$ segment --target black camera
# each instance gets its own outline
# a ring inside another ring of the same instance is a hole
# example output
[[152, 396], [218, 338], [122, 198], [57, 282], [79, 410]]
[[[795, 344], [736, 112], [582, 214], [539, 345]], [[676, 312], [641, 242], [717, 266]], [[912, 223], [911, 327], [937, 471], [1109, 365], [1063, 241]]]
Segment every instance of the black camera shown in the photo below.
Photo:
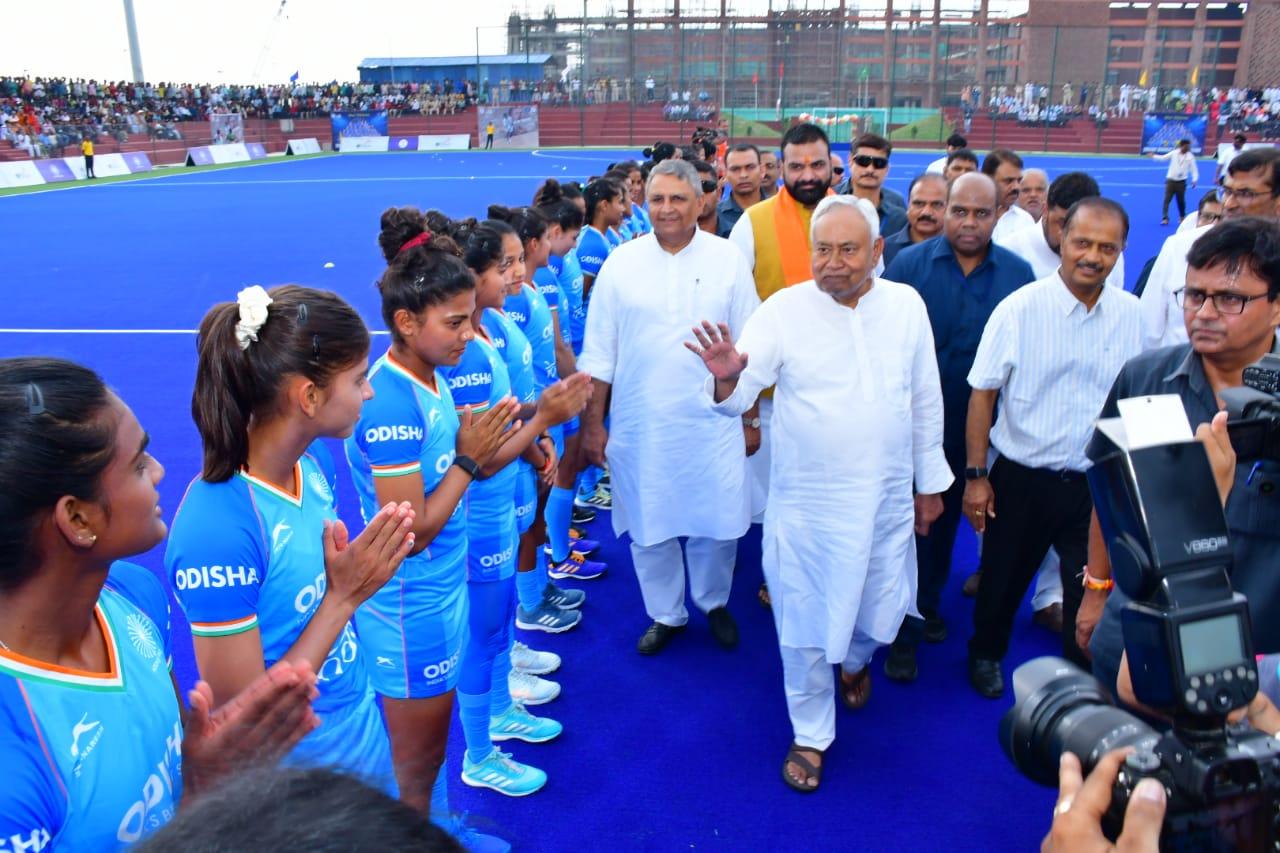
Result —
[[1134, 746], [1117, 779], [1103, 831], [1116, 838], [1133, 788], [1145, 777], [1159, 780], [1169, 799], [1160, 847], [1166, 850], [1276, 850], [1280, 792], [1280, 742], [1245, 725], [1228, 725], [1227, 713], [1250, 702], [1257, 693], [1258, 681], [1246, 599], [1232, 590], [1228, 577], [1231, 558], [1225, 521], [1204, 447], [1194, 440], [1128, 450], [1101, 424], [1090, 447], [1089, 483], [1117, 585], [1132, 599], [1120, 614], [1133, 692], [1140, 703], [1173, 721], [1163, 734], [1136, 716], [1113, 706], [1099, 682], [1064, 660], [1040, 657], [1014, 672], [1015, 705], [1000, 722], [1000, 738], [1007, 755], [1025, 775], [1043, 784], [1056, 785], [1058, 761], [1064, 750], [1078, 754], [1087, 773], [1111, 749]]
[[1228, 428], [1232, 445], [1239, 461], [1244, 462], [1260, 459], [1280, 460], [1280, 355], [1269, 354], [1243, 370], [1243, 387], [1223, 389], [1221, 396], [1226, 405], [1229, 417]]

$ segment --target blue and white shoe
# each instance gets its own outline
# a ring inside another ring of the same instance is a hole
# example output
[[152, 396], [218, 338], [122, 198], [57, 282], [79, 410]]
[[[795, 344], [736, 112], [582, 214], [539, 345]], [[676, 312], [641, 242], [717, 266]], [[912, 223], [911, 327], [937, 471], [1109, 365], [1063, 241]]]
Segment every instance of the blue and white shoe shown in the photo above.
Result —
[[576, 494], [574, 500], [574, 506], [578, 508], [607, 511], [612, 509], [611, 489], [597, 485], [596, 489], [588, 494]]
[[586, 595], [582, 590], [572, 589], [563, 589], [549, 581], [544, 589], [542, 601], [544, 605], [548, 605], [563, 610], [576, 610], [582, 606], [585, 601]]
[[510, 853], [512, 847], [509, 843], [498, 837], [480, 832], [468, 824], [466, 812], [438, 824], [446, 831], [469, 853]]
[[508, 688], [512, 700], [523, 705], [540, 705], [552, 701], [560, 695], [561, 687], [559, 683], [530, 674], [518, 672], [513, 669], [508, 675]]
[[494, 747], [491, 753], [480, 762], [472, 762], [469, 756], [464, 754], [464, 764], [461, 774], [462, 783], [472, 787], [486, 788], [511, 797], [520, 797], [535, 793], [546, 784], [547, 774], [542, 770], [514, 761], [509, 753], [505, 753]]
[[561, 609], [548, 603], [545, 596], [535, 611], [529, 612], [517, 604], [515, 623], [517, 628], [528, 631], [541, 631], [549, 633], [561, 633], [576, 627], [582, 621], [582, 615], [579, 611]]
[[537, 717], [529, 713], [521, 703], [513, 703], [506, 713], [500, 716], [490, 718], [490, 736], [492, 741], [497, 742], [515, 739], [530, 743], [541, 743], [549, 741], [560, 735], [563, 730], [562, 724], [552, 719]]
[[[569, 544], [569, 550], [587, 557], [599, 549], [600, 545], [599, 541], [582, 538], [575, 538], [571, 536]], [[549, 542], [544, 545], [543, 551], [545, 555], [552, 556], [552, 547]]]
[[607, 565], [602, 562], [587, 560], [583, 555], [571, 550], [568, 559], [559, 563], [551, 562], [548, 568], [548, 576], [553, 579], [572, 578], [582, 580], [599, 578], [607, 572]]
[[561, 666], [561, 657], [553, 653], [535, 650], [516, 640], [513, 645], [510, 655], [513, 670], [532, 675], [545, 675], [555, 671]]

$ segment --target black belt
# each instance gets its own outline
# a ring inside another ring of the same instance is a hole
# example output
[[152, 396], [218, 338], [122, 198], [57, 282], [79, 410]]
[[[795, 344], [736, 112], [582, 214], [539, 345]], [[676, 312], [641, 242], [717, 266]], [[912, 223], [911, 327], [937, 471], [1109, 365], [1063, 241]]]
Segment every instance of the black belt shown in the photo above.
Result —
[[1006, 457], [1001, 456], [996, 460], [1005, 463], [1032, 475], [1067, 482], [1083, 481], [1086, 477], [1086, 472], [1066, 469], [1041, 468], [1026, 466]]

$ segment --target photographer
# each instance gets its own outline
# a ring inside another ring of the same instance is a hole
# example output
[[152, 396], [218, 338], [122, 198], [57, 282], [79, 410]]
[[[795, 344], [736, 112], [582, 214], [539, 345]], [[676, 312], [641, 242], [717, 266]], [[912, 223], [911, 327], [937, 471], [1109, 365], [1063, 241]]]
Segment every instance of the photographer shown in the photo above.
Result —
[[1122, 763], [1131, 749], [1117, 749], [1106, 754], [1090, 774], [1084, 779], [1080, 759], [1068, 751], [1062, 754], [1059, 772], [1059, 790], [1051, 828], [1041, 845], [1041, 853], [1076, 853], [1080, 851], [1157, 851], [1166, 806], [1166, 792], [1159, 782], [1149, 779], [1139, 784], [1125, 811], [1124, 829], [1113, 846], [1103, 834], [1101, 820], [1111, 803], [1112, 789]]
[[[1276, 348], [1276, 327], [1280, 321], [1280, 225], [1268, 220], [1247, 217], [1226, 221], [1205, 232], [1189, 251], [1186, 285], [1175, 294], [1182, 305], [1190, 343], [1149, 351], [1129, 361], [1119, 373], [1100, 417], [1116, 417], [1118, 400], [1148, 395], [1178, 394], [1193, 427], [1209, 424], [1223, 406], [1218, 395], [1222, 389], [1242, 385], [1242, 370]], [[1280, 461], [1264, 460], [1238, 464], [1224, 505], [1233, 554], [1231, 584], [1248, 598], [1255, 646], [1261, 653], [1280, 651], [1280, 575], [1272, 566], [1280, 547], [1280, 500], [1273, 494], [1280, 483]], [[1091, 524], [1088, 566], [1083, 581], [1086, 590], [1077, 619], [1077, 642], [1090, 650], [1094, 673], [1114, 694], [1123, 651], [1120, 612], [1128, 597], [1112, 587], [1110, 567], [1095, 516]]]

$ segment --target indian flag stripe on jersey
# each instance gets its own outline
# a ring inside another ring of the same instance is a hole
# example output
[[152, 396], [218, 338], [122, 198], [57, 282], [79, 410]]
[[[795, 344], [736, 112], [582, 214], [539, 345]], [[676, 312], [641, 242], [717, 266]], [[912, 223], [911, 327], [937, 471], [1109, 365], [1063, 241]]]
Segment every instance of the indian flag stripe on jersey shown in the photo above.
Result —
[[421, 471], [421, 460], [397, 465], [390, 465], [382, 466], [370, 465], [371, 475], [380, 478], [401, 476]]
[[244, 470], [238, 471], [237, 475], [247, 481], [259, 487], [268, 493], [287, 501], [295, 506], [301, 507], [302, 503], [303, 474], [300, 463], [295, 463], [294, 470], [294, 481], [296, 485], [297, 493], [291, 494], [280, 487], [265, 480], [256, 477]]
[[16, 653], [0, 649], [0, 671], [7, 672], [15, 677], [50, 683], [55, 683], [93, 690], [118, 690], [124, 688], [124, 680], [120, 667], [115, 635], [99, 604], [95, 606], [95, 615], [105, 638], [108, 657], [108, 672], [98, 673], [68, 668], [31, 659]]
[[[399, 375], [437, 398], [441, 397], [437, 388], [434, 388], [414, 374], [408, 368], [396, 361], [389, 350], [385, 357], [384, 363], [386, 368]], [[435, 381], [438, 385], [439, 379], [436, 377]]]
[[191, 633], [196, 636], [209, 637], [225, 636], [245, 632], [257, 626], [258, 622], [258, 615], [254, 614], [244, 618], [225, 622], [205, 623], [190, 622]]

